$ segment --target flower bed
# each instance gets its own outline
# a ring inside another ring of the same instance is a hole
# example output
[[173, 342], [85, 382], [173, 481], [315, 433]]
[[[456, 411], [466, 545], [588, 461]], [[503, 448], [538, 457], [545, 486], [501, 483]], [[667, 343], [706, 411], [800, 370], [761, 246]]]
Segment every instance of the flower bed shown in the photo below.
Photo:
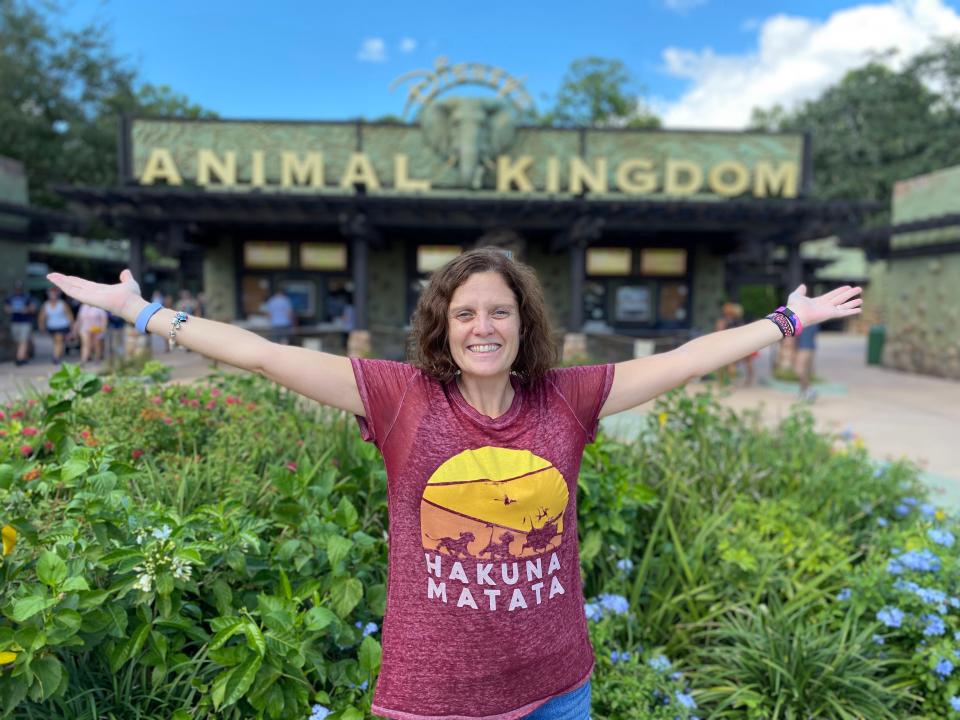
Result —
[[[366, 718], [380, 660], [379, 629], [385, 602], [386, 540], [385, 472], [375, 448], [361, 441], [353, 419], [306, 403], [256, 377], [229, 375], [186, 386], [99, 379], [68, 365], [51, 379], [50, 393], [3, 408], [0, 417], [0, 612], [0, 708], [19, 717]], [[904, 464], [876, 465], [854, 441], [817, 435], [808, 414], [793, 415], [774, 431], [724, 410], [711, 397], [674, 394], [661, 403], [643, 437], [628, 446], [602, 439], [587, 449], [579, 482], [580, 532], [587, 614], [598, 659], [593, 692], [594, 718], [951, 717], [960, 691], [960, 625], [954, 521], [925, 503], [914, 469]]]

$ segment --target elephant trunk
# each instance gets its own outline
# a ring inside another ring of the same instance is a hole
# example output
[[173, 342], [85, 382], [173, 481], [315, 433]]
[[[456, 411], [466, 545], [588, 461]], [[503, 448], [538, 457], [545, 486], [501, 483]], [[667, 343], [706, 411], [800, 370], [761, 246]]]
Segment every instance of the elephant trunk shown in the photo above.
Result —
[[474, 187], [480, 160], [480, 145], [482, 129], [480, 122], [463, 122], [459, 129], [458, 155], [460, 175], [460, 179], [465, 187]]

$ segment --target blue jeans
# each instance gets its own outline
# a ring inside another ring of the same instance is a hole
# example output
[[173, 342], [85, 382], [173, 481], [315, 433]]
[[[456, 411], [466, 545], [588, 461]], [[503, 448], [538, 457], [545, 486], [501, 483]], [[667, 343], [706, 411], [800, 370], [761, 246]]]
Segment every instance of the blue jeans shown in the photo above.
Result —
[[583, 686], [560, 696], [555, 697], [523, 718], [523, 720], [590, 720], [591, 692], [591, 684], [588, 680]]

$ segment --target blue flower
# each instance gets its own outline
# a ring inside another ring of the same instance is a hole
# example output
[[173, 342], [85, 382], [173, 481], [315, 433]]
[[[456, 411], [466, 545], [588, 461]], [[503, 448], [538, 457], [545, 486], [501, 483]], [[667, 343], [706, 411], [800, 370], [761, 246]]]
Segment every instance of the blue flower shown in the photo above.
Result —
[[873, 472], [873, 476], [874, 478], [878, 478], [884, 473], [883, 469], [878, 467]]
[[619, 652], [615, 650], [611, 652], [611, 661], [615, 664], [619, 662], [626, 662], [630, 660], [631, 654], [629, 651]]
[[949, 698], [949, 702], [951, 707], [954, 711], [960, 711], [960, 697], [954, 696]]
[[946, 628], [943, 619], [936, 615], [928, 614], [920, 618], [927, 623], [922, 632], [926, 636], [941, 636], [946, 632]]
[[657, 671], [664, 672], [670, 668], [672, 662], [664, 655], [660, 654], [650, 658], [647, 662], [648, 666]]
[[672, 673], [671, 672], [670, 678], [675, 681], [678, 681], [682, 679], [683, 675], [680, 671], [676, 671]]
[[892, 628], [899, 628], [901, 625], [904, 618], [904, 615], [903, 611], [895, 607], [887, 606], [877, 612], [876, 618], [886, 626]]
[[912, 507], [917, 505], [919, 501], [913, 497], [903, 497], [902, 502], [906, 505]]
[[927, 572], [935, 572], [940, 570], [941, 564], [939, 557], [928, 549], [924, 549], [919, 551], [911, 551], [903, 554], [896, 560], [901, 564], [908, 569], [916, 571]]
[[311, 709], [311, 714], [308, 720], [324, 720], [327, 716], [331, 714], [331, 710], [319, 704], [314, 704]]
[[903, 568], [897, 559], [892, 559], [888, 561], [887, 570], [888, 573], [894, 575], [898, 575], [903, 572]]
[[885, 643], [885, 639], [883, 636], [876, 634], [875, 633], [872, 637], [873, 642], [878, 645], [884, 645]]
[[840, 601], [844, 601], [848, 600], [851, 596], [852, 592], [850, 588], [844, 588], [836, 595], [836, 600]]
[[[363, 627], [362, 631], [363, 637], [370, 635], [377, 632], [379, 628], [377, 624], [373, 622], [368, 622]], [[360, 623], [358, 621], [357, 625], [358, 629], [360, 627]]]
[[936, 507], [929, 503], [923, 503], [920, 507], [921, 514], [925, 517], [929, 518], [933, 518], [936, 513]]
[[887, 519], [883, 517], [877, 517], [876, 521], [879, 527], [887, 527], [889, 523]]
[[952, 662], [942, 657], [938, 662], [933, 671], [942, 679], [945, 679], [953, 672], [954, 666]]
[[950, 531], [936, 528], [932, 528], [928, 530], [928, 537], [937, 544], [948, 548], [953, 546], [955, 542], [955, 536]]
[[847, 426], [840, 434], [840, 436], [844, 441], [849, 441], [855, 438], [855, 434], [851, 427]]
[[894, 506], [894, 511], [898, 516], [903, 517], [909, 514], [910, 509], [906, 504], [901, 503]]
[[683, 693], [679, 691], [675, 691], [675, 697], [678, 703], [683, 707], [690, 709], [696, 709], [697, 705], [691, 694]]
[[632, 560], [629, 558], [624, 558], [617, 561], [616, 566], [619, 570], [627, 573], [631, 572], [634, 566]]
[[602, 619], [603, 615], [603, 611], [599, 604], [593, 602], [589, 602], [584, 604], [584, 608], [586, 618], [591, 621], [598, 621]]
[[629, 602], [624, 596], [613, 594], [601, 594], [597, 599], [604, 610], [612, 612], [616, 614], [626, 614], [629, 610]]

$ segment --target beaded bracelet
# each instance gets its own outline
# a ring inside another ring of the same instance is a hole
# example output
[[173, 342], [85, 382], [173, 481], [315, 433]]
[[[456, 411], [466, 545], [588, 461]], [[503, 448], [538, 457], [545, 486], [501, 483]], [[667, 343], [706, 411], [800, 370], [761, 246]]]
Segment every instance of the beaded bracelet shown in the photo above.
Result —
[[188, 320], [187, 314], [179, 310], [171, 320], [171, 330], [168, 332], [169, 342], [171, 349], [176, 346], [176, 334], [181, 328], [182, 324]]
[[803, 327], [798, 315], [787, 306], [780, 306], [774, 311], [786, 315], [794, 329], [794, 335], [798, 336], [802, 333]]

